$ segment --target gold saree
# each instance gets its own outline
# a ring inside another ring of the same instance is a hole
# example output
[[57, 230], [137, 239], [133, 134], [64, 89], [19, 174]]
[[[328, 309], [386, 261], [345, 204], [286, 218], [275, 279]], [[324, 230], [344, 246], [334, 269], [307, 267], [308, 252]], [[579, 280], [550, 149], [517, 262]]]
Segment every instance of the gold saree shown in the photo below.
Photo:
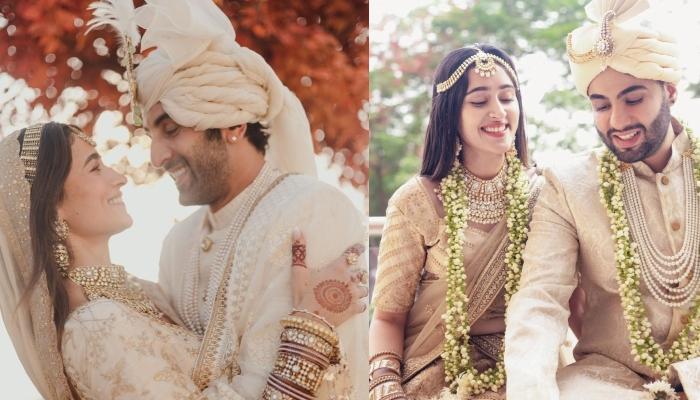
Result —
[[[445, 331], [442, 319], [445, 308], [447, 264], [447, 237], [444, 220], [439, 214], [429, 189], [417, 176], [405, 184], [391, 197], [387, 211], [387, 219], [380, 247], [377, 278], [373, 301], [375, 309], [388, 312], [408, 312], [404, 340], [404, 367], [402, 373], [402, 386], [411, 399], [427, 399], [437, 397], [445, 386], [445, 375], [441, 356]], [[506, 223], [503, 219], [487, 232], [471, 227], [465, 228], [464, 262], [467, 280], [467, 293], [470, 300], [467, 311], [472, 328], [471, 355], [475, 367], [480, 371], [494, 366], [503, 344], [505, 306], [503, 292], [505, 277], [504, 256], [508, 241]], [[475, 398], [481, 399], [505, 399], [505, 390], [501, 389], [498, 393], [488, 392]], [[532, 179], [530, 207], [537, 195], [540, 179]]]

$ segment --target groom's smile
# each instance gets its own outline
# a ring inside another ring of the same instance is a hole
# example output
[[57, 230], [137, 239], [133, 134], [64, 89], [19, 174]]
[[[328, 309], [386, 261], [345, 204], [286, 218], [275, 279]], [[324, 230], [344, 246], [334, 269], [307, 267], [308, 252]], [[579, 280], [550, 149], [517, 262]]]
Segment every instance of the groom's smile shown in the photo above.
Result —
[[171, 167], [167, 166], [166, 165], [166, 169], [171, 177], [175, 182], [179, 190], [181, 190], [187, 187], [191, 180], [192, 179], [187, 179], [191, 176], [190, 169], [185, 165], [187, 164], [183, 161], [179, 162], [176, 162], [176, 165]]

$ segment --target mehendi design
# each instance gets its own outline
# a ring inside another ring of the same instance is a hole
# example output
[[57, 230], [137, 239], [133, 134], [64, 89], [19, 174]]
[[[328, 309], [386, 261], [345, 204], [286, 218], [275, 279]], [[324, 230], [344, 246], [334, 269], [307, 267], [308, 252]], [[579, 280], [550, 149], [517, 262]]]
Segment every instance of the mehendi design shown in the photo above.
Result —
[[341, 313], [347, 310], [351, 306], [352, 296], [348, 284], [337, 280], [324, 280], [314, 287], [314, 294], [319, 304], [326, 309], [335, 313]]
[[305, 268], [307, 268], [305, 261], [306, 257], [306, 245], [298, 241], [294, 241], [292, 248], [292, 266], [299, 266]]

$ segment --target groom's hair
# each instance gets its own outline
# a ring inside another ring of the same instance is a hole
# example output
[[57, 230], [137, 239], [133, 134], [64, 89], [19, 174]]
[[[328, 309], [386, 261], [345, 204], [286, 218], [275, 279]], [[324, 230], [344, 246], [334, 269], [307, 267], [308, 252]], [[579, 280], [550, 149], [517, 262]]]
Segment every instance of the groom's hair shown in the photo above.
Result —
[[[245, 136], [261, 154], [265, 154], [269, 139], [269, 134], [263, 130], [263, 126], [258, 122], [253, 123], [247, 123]], [[210, 128], [205, 130], [206, 138], [210, 141], [222, 141], [221, 129], [217, 128]]]
[[[54, 255], [53, 246], [60, 241], [53, 224], [57, 219], [57, 207], [63, 196], [63, 188], [72, 164], [72, 155], [71, 146], [76, 137], [72, 133], [69, 125], [54, 122], [50, 122], [42, 126], [36, 170], [36, 175], [31, 185], [29, 223], [33, 265], [30, 279], [19, 305], [28, 300], [39, 279], [45, 274], [54, 313], [54, 319], [59, 339], [69, 312], [67, 293], [62, 281]], [[26, 129], [21, 131], [18, 140], [20, 144], [20, 153]]]
[[[441, 62], [436, 69], [433, 86], [431, 111], [425, 137], [423, 156], [420, 174], [436, 181], [447, 176], [454, 162], [459, 137], [461, 112], [463, 102], [467, 92], [468, 84], [468, 71], [474, 67], [473, 63], [454, 84], [451, 88], [441, 93], [437, 93], [437, 83], [446, 81], [459, 66], [468, 58], [476, 54], [479, 50], [500, 57], [515, 71], [515, 65], [509, 56], [502, 50], [494, 46], [484, 44], [462, 48], [450, 52]], [[517, 82], [513, 82], [520, 112], [519, 119], [514, 141], [517, 155], [525, 167], [529, 164], [527, 143], [521, 94]], [[459, 156], [463, 157], [464, 151]]]

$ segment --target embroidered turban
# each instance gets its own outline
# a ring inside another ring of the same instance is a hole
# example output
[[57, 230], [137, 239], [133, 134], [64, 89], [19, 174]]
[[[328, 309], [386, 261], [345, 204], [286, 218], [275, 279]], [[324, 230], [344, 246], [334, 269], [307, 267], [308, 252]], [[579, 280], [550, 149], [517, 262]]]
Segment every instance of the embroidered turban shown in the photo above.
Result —
[[585, 7], [586, 14], [590, 21], [569, 34], [567, 38], [567, 55], [577, 90], [587, 97], [588, 86], [597, 75], [608, 67], [620, 72], [629, 74], [638, 78], [664, 81], [676, 84], [680, 80], [681, 74], [678, 57], [679, 53], [678, 46], [672, 37], [658, 30], [643, 26], [637, 17], [640, 13], [649, 8], [647, 0], [594, 0]]

